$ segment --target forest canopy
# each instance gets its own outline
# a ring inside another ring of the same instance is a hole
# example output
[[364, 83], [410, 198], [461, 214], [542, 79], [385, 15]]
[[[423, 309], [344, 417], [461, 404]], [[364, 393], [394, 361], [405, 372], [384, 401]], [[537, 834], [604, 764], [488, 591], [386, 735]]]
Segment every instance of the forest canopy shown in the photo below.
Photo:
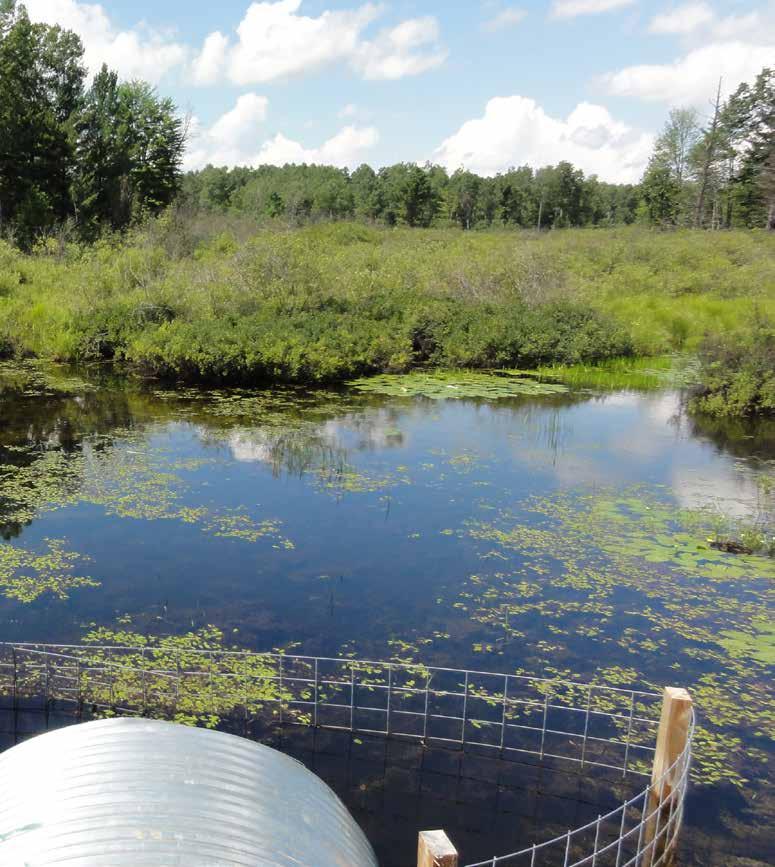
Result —
[[742, 83], [725, 102], [720, 91], [705, 120], [692, 108], [672, 110], [640, 184], [609, 184], [567, 162], [541, 168], [516, 167], [492, 177], [482, 177], [462, 167], [452, 172], [433, 164], [398, 163], [376, 170], [365, 164], [354, 170], [320, 165], [213, 167], [182, 173], [188, 125], [173, 102], [142, 81], [122, 81], [106, 65], [89, 81], [80, 39], [72, 31], [31, 21], [23, 5], [13, 0], [0, 0], [0, 235], [24, 249], [57, 232], [87, 243], [106, 233], [126, 230], [174, 205], [192, 212], [240, 214], [255, 223], [276, 220], [292, 225], [325, 220], [357, 219], [386, 226], [537, 229], [642, 224], [664, 227], [726, 228], [775, 227], [775, 72], [765, 68], [753, 83]]
[[70, 221], [77, 226], [80, 236], [89, 240], [103, 229], [120, 230], [169, 206], [179, 190], [181, 161], [185, 142], [184, 123], [171, 99], [160, 97], [143, 81], [119, 82], [117, 74], [104, 66], [88, 86], [81, 41], [76, 34], [58, 27], [31, 22], [24, 7], [11, 0], [0, 0], [0, 232], [26, 248], [37, 238]]

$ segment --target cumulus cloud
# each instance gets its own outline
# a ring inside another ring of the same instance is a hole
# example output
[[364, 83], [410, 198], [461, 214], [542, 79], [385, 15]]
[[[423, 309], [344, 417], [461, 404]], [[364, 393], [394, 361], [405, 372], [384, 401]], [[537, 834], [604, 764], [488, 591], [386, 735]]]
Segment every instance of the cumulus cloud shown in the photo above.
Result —
[[279, 133], [263, 144], [251, 161], [252, 165], [270, 164], [281, 165], [288, 163], [313, 163], [346, 167], [353, 167], [362, 162], [364, 153], [374, 147], [380, 139], [377, 130], [372, 127], [357, 127], [349, 124], [317, 148], [307, 148], [300, 143], [290, 139]]
[[264, 0], [251, 3], [236, 30], [236, 39], [232, 41], [218, 31], [208, 35], [193, 65], [193, 82], [201, 84], [211, 84], [225, 77], [237, 85], [263, 83], [304, 73], [337, 63], [345, 63], [367, 79], [395, 79], [418, 74], [442, 63], [447, 54], [439, 44], [439, 30], [437, 20], [429, 16], [405, 20], [393, 28], [383, 29], [372, 39], [365, 37], [365, 31], [382, 13], [382, 7], [373, 3], [367, 3], [356, 8], [334, 11], [326, 10], [316, 17], [300, 14], [302, 0]]
[[692, 32], [714, 20], [715, 16], [711, 7], [706, 2], [691, 2], [655, 16], [650, 23], [649, 32], [660, 34], [686, 34]]
[[233, 108], [223, 114], [208, 128], [203, 128], [197, 118], [192, 119], [189, 129], [189, 143], [184, 162], [185, 169], [196, 169], [201, 168], [209, 163], [215, 165], [236, 165], [248, 162], [266, 116], [268, 105], [266, 97], [253, 93], [240, 95]]
[[668, 64], [648, 64], [633, 66], [603, 76], [603, 82], [611, 93], [619, 96], [636, 97], [646, 100], [663, 102], [674, 105], [682, 104], [705, 105], [715, 94], [720, 77], [728, 89], [734, 89], [741, 81], [750, 81], [766, 66], [771, 65], [775, 52], [775, 38], [768, 44], [753, 44], [738, 40], [726, 42], [715, 42], [692, 50], [684, 56]]
[[237, 28], [238, 40], [231, 53], [229, 73], [234, 83], [264, 82], [316, 68], [351, 56], [358, 46], [363, 29], [379, 15], [378, 7], [369, 3], [357, 9], [336, 12], [326, 11], [316, 18], [297, 14], [302, 0], [279, 0], [279, 2], [260, 2], [252, 3]]
[[550, 117], [533, 99], [516, 95], [492, 98], [487, 104], [483, 116], [466, 122], [436, 150], [432, 158], [452, 171], [462, 166], [483, 175], [493, 175], [512, 166], [525, 164], [538, 167], [567, 160], [589, 173], [597, 174], [601, 179], [613, 182], [634, 182], [640, 178], [652, 150], [653, 136], [637, 131], [614, 119], [604, 107], [584, 102], [579, 104], [566, 119]]
[[118, 29], [110, 19], [102, 5], [81, 3], [76, 0], [24, 0], [31, 20], [53, 25], [57, 25], [75, 32], [81, 37], [85, 52], [85, 62], [91, 74], [96, 73], [104, 62], [117, 71], [124, 79], [141, 78], [156, 84], [167, 72], [186, 61], [187, 48], [175, 40], [170, 34], [142, 26], [127, 30]]
[[507, 7], [483, 23], [483, 29], [489, 32], [495, 32], [512, 27], [522, 22], [528, 14], [526, 10], [519, 8]]
[[552, 15], [557, 18], [572, 18], [583, 15], [598, 14], [611, 11], [633, 5], [637, 0], [554, 0], [552, 7]]
[[204, 128], [197, 118], [192, 119], [188, 147], [184, 162], [184, 169], [195, 170], [208, 164], [257, 166], [263, 164], [316, 163], [348, 167], [360, 164], [364, 153], [378, 143], [378, 131], [372, 127], [346, 126], [318, 147], [308, 147], [279, 133], [269, 138], [263, 129], [269, 103], [265, 97], [254, 93], [240, 95], [233, 108], [220, 116], [210, 127]]
[[352, 65], [365, 79], [376, 80], [393, 80], [421, 73], [440, 65], [447, 57], [446, 51], [439, 46], [439, 27], [435, 18], [427, 16], [405, 21], [395, 27], [381, 31], [374, 40], [361, 43], [353, 53]]
[[195, 84], [213, 84], [220, 78], [226, 61], [229, 42], [228, 37], [216, 30], [207, 36], [200, 53], [194, 60], [192, 66], [192, 79]]

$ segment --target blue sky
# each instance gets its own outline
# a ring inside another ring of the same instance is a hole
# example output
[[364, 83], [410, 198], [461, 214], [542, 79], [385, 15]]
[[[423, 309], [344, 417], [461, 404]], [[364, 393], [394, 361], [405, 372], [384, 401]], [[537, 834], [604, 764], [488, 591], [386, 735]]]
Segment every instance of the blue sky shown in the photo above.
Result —
[[353, 166], [365, 161], [377, 166], [403, 160], [440, 162], [452, 170], [462, 165], [488, 175], [525, 162], [535, 166], [567, 159], [609, 181], [632, 181], [640, 176], [657, 133], [672, 105], [694, 105], [705, 112], [720, 75], [728, 91], [775, 60], [775, 0], [447, 0], [283, 0], [200, 2], [177, 0], [105, 0], [100, 4], [63, 0], [26, 0], [31, 17], [66, 26], [81, 34], [90, 70], [106, 62], [126, 78], [146, 77], [191, 116], [187, 165], [314, 161]]

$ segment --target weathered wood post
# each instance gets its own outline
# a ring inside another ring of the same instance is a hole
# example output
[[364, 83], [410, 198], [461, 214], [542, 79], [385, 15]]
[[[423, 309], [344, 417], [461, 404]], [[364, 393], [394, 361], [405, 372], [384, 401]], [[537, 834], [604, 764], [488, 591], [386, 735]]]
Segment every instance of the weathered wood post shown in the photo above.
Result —
[[432, 830], [419, 832], [418, 846], [417, 867], [458, 867], [458, 853], [443, 830]]
[[[652, 771], [652, 780], [646, 807], [646, 824], [643, 839], [643, 856], [640, 867], [650, 867], [664, 849], [671, 844], [667, 832], [660, 834], [670, 816], [672, 795], [683, 769], [683, 762], [676, 766], [676, 761], [686, 747], [693, 700], [686, 689], [666, 686], [663, 695], [663, 702]], [[676, 855], [674, 846], [663, 862], [668, 865]], [[678, 805], [672, 804], [673, 810]]]

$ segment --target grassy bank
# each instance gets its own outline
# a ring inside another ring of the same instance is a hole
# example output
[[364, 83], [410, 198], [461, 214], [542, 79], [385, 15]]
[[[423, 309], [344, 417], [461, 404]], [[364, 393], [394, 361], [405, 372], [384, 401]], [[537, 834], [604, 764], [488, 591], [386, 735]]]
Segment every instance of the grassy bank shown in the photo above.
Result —
[[157, 374], [219, 381], [333, 381], [370, 373], [405, 370], [413, 366], [530, 368], [547, 364], [583, 364], [626, 355], [648, 356], [696, 351], [707, 335], [745, 330], [755, 311], [775, 316], [775, 235], [755, 232], [692, 232], [660, 233], [639, 229], [571, 230], [544, 234], [442, 230], [385, 230], [345, 223], [252, 233], [243, 226], [203, 226], [167, 216], [125, 240], [105, 240], [87, 247], [52, 242], [28, 256], [0, 244], [0, 352], [66, 360], [116, 358]]

